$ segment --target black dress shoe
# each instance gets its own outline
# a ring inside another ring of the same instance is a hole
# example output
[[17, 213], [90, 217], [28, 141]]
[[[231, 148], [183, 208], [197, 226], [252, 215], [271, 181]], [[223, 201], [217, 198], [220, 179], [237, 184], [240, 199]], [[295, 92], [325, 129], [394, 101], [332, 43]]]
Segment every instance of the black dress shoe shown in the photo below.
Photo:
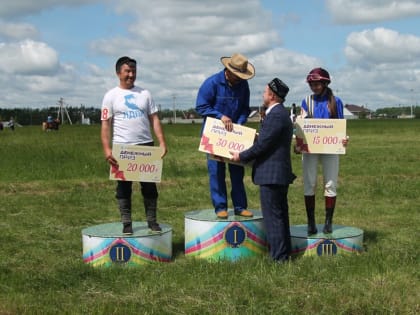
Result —
[[132, 223], [130, 222], [126, 223], [123, 223], [123, 234], [126, 235], [131, 235], [133, 234]]

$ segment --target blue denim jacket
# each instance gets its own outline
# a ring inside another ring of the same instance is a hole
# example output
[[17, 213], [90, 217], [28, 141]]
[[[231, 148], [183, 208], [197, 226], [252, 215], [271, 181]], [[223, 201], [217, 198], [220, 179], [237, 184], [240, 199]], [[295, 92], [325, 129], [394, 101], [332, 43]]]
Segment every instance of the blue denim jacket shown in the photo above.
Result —
[[196, 109], [197, 113], [204, 117], [210, 116], [219, 119], [224, 115], [230, 117], [233, 123], [241, 124], [245, 124], [250, 112], [249, 104], [250, 98], [250, 92], [248, 83], [245, 79], [231, 88], [225, 78], [224, 69], [206, 79], [201, 86], [198, 92], [196, 103]]

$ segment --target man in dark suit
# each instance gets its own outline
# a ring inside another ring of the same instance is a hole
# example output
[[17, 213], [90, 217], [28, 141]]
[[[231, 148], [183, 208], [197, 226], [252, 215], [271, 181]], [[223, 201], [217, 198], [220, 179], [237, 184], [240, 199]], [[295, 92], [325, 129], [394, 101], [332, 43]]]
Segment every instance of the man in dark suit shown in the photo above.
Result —
[[286, 84], [276, 77], [266, 86], [263, 95], [264, 106], [266, 109], [266, 115], [261, 125], [259, 135], [256, 141], [251, 148], [240, 153], [236, 152], [232, 152], [232, 161], [247, 163], [254, 160], [252, 175], [253, 182], [260, 187], [260, 195], [262, 212], [266, 231], [267, 239], [270, 245], [270, 254], [273, 260], [280, 262], [288, 261], [291, 249], [291, 245], [287, 196], [289, 186], [296, 177], [292, 172], [290, 150], [293, 133], [293, 126], [288, 113], [283, 104], [289, 89]]

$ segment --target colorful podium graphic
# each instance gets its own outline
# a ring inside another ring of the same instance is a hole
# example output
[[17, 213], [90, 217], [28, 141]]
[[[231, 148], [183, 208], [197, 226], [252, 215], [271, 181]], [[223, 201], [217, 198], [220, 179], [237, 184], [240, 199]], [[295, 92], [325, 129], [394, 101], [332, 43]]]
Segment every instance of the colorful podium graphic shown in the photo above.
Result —
[[344, 254], [361, 253], [363, 250], [363, 230], [354, 227], [335, 225], [333, 225], [333, 232], [330, 234], [326, 234], [322, 233], [323, 225], [317, 225], [318, 233], [310, 236], [307, 235], [307, 224], [303, 225], [297, 225], [291, 226], [292, 255], [296, 256], [300, 255], [307, 256], [311, 256], [315, 255], [322, 256], [340, 255]]
[[155, 262], [170, 262], [172, 257], [172, 229], [169, 225], [161, 224], [162, 232], [156, 233], [152, 233], [148, 227], [146, 222], [133, 222], [133, 235], [122, 235], [122, 225], [119, 221], [118, 223], [110, 223], [98, 225], [86, 228], [82, 230], [83, 249], [83, 261], [94, 266], [110, 266], [114, 264], [139, 265]]
[[218, 219], [215, 214], [214, 210], [213, 209], [203, 210], [192, 211], [185, 214], [185, 255], [188, 257], [193, 257], [206, 259], [210, 261], [227, 260], [233, 261], [252, 256], [268, 254], [268, 247], [261, 212], [252, 210], [254, 217], [250, 218], [235, 216], [233, 210], [228, 211], [229, 215], [228, 219]]

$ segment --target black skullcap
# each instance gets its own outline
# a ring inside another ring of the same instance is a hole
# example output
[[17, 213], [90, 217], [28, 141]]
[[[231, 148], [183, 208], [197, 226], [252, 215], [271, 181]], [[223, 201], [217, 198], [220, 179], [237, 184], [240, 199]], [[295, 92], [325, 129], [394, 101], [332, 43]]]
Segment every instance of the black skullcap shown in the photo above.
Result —
[[277, 78], [275, 78], [270, 82], [268, 84], [269, 88], [278, 96], [284, 100], [287, 95], [289, 91], [289, 88], [284, 82]]

